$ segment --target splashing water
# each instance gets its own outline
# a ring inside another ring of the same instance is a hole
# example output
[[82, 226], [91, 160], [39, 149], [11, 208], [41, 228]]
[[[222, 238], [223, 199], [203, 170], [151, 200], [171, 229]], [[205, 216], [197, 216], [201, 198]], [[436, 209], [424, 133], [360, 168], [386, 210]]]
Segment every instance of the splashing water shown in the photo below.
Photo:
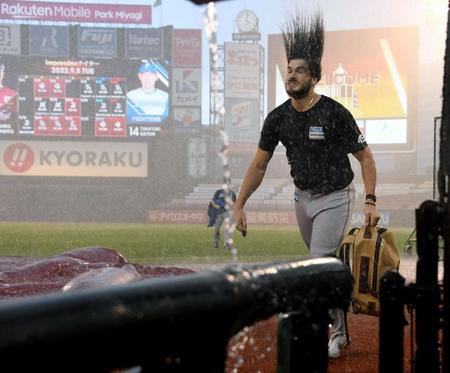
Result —
[[[219, 153], [223, 168], [223, 173], [224, 183], [222, 187], [225, 192], [226, 209], [224, 222], [225, 226], [224, 231], [225, 247], [230, 250], [233, 261], [237, 261], [237, 250], [234, 245], [234, 241], [232, 235], [234, 231], [235, 225], [232, 220], [232, 210], [234, 202], [231, 197], [231, 175], [229, 161], [228, 157], [229, 153], [229, 139], [225, 129], [224, 121], [225, 109], [221, 103], [218, 112], [219, 114], [217, 119], [219, 136], [223, 144]], [[205, 10], [204, 19], [205, 30], [209, 42], [211, 70], [211, 87], [215, 93], [220, 87], [220, 81], [217, 68], [218, 60], [217, 29], [216, 7], [214, 2], [210, 2]]]

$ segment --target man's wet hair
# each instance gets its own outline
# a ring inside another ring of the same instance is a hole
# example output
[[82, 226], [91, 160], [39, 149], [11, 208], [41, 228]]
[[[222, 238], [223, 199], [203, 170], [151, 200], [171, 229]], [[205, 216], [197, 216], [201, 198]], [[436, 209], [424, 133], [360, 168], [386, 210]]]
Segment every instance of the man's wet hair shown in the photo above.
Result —
[[307, 63], [311, 76], [315, 78], [319, 81], [321, 78], [321, 59], [323, 54], [324, 44], [324, 25], [322, 12], [318, 11], [311, 15], [307, 15], [296, 11], [295, 16], [290, 16], [283, 27], [282, 34], [287, 58], [288, 62], [294, 59], [304, 59]]

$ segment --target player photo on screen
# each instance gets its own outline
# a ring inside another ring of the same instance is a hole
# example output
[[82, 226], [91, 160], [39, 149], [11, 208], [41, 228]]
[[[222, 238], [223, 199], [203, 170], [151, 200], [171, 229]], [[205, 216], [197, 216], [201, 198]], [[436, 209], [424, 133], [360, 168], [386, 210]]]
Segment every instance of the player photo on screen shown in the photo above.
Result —
[[2, 126], [2, 130], [3, 129], [10, 126], [11, 122], [15, 120], [17, 105], [17, 90], [13, 88], [11, 82], [7, 81], [7, 75], [9, 72], [5, 63], [1, 58], [0, 60], [0, 123], [7, 124]]
[[169, 114], [169, 96], [168, 92], [169, 78], [168, 69], [166, 64], [162, 62], [154, 60], [143, 60], [137, 69], [136, 74], [137, 79], [133, 80], [130, 77], [129, 82], [127, 96], [127, 122], [130, 124], [156, 124], [164, 122], [167, 118]]

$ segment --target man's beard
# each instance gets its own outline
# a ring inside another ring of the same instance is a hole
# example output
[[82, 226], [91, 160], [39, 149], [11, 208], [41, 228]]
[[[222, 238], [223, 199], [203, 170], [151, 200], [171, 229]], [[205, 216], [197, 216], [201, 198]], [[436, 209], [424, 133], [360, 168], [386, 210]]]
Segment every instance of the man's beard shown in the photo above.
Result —
[[311, 88], [312, 84], [312, 82], [310, 81], [306, 81], [300, 88], [296, 89], [290, 89], [286, 88], [286, 93], [291, 97], [295, 99], [303, 99], [307, 97]]

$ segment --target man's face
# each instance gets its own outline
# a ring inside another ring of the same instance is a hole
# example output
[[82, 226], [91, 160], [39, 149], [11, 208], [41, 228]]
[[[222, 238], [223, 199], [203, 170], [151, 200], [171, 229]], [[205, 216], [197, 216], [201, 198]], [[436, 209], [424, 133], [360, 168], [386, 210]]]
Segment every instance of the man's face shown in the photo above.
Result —
[[294, 59], [289, 62], [287, 70], [287, 74], [285, 83], [285, 87], [287, 94], [291, 97], [295, 99], [301, 99], [307, 97], [308, 93], [309, 93], [311, 88], [317, 83], [317, 79], [311, 77], [307, 62], [303, 59]]
[[138, 76], [141, 83], [143, 89], [145, 90], [149, 90], [154, 89], [158, 76], [156, 72], [146, 72], [142, 73], [139, 73]]

